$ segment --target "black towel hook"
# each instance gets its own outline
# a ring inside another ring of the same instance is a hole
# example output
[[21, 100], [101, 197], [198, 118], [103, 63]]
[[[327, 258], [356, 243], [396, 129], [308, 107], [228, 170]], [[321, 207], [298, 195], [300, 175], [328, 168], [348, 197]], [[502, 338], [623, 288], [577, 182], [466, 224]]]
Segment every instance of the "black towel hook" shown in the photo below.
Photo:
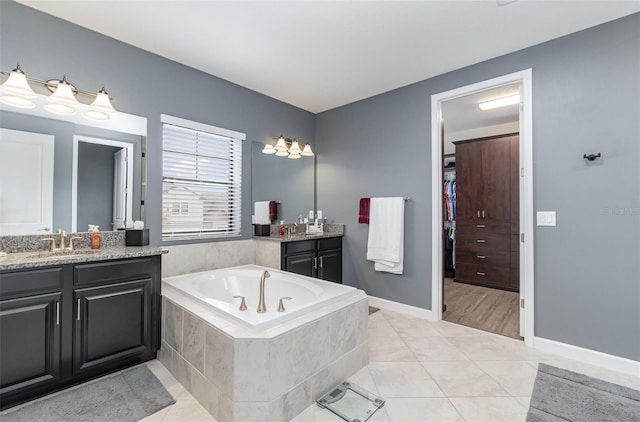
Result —
[[591, 162], [601, 157], [601, 153], [596, 153], [598, 154], [588, 154], [590, 155], [585, 154], [584, 153], [583, 158]]

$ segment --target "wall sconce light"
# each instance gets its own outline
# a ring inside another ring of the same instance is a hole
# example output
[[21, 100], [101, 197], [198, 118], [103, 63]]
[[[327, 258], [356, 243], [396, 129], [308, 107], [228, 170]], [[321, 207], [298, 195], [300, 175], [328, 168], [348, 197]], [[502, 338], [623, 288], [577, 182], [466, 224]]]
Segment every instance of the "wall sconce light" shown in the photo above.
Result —
[[287, 157], [290, 159], [298, 159], [304, 156], [313, 156], [314, 154], [309, 143], [307, 144], [301, 149], [297, 139], [286, 139], [281, 135], [276, 141], [275, 145], [266, 144], [262, 151], [265, 154], [275, 154], [276, 156]]
[[44, 108], [48, 111], [56, 114], [67, 115], [75, 114], [76, 108], [82, 104], [76, 97], [81, 94], [94, 99], [84, 114], [85, 118], [93, 120], [106, 120], [110, 118], [109, 114], [116, 112], [104, 87], [97, 94], [80, 90], [68, 82], [65, 75], [61, 80], [54, 80], [43, 81], [27, 77], [18, 64], [16, 68], [9, 73], [5, 72], [0, 73], [9, 77], [0, 87], [0, 102], [9, 105], [22, 108], [33, 108], [37, 105], [30, 99], [36, 98], [37, 94], [32, 89], [30, 83], [37, 87], [44, 87], [53, 93], [48, 96], [48, 103]]

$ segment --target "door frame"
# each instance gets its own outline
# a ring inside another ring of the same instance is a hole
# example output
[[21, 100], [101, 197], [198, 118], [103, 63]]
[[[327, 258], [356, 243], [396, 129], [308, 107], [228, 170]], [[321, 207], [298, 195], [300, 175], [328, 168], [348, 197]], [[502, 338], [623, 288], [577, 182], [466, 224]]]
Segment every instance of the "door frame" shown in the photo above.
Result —
[[[532, 68], [524, 70], [439, 93], [431, 96], [432, 215], [432, 310], [437, 321], [442, 320], [443, 247], [442, 243], [443, 229], [442, 191], [443, 187], [442, 172], [442, 140], [441, 133], [442, 111], [442, 102], [505, 85], [521, 83], [520, 117], [519, 121], [520, 137], [519, 167], [520, 171], [519, 185], [520, 193], [519, 203], [520, 221], [520, 297], [524, 302], [524, 341], [527, 346], [533, 347], [534, 335], [534, 228], [532, 143]], [[523, 322], [521, 317], [521, 333]]]
[[78, 231], [77, 224], [77, 212], [78, 164], [78, 143], [81, 142], [104, 145], [108, 146], [119, 147], [127, 150], [127, 187], [126, 214], [128, 219], [132, 219], [133, 205], [133, 168], [134, 144], [127, 142], [104, 139], [79, 135], [73, 135], [73, 142], [72, 171], [72, 185], [71, 222], [72, 232]]

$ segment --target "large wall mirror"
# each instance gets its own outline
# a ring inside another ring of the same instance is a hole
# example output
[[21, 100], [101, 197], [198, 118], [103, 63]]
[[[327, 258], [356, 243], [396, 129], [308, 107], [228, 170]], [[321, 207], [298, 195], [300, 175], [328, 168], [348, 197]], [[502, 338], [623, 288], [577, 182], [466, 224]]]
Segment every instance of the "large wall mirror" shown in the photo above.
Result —
[[264, 144], [257, 142], [252, 142], [252, 214], [255, 201], [278, 201], [278, 219], [290, 223], [298, 220], [298, 216], [302, 215], [304, 217], [308, 215], [309, 210], [315, 210], [315, 156], [292, 159], [261, 153]]
[[95, 123], [79, 116], [59, 116], [48, 113], [40, 108], [23, 110], [0, 105], [0, 235], [44, 234], [61, 229], [69, 232], [86, 231], [89, 224], [98, 225], [103, 232], [130, 226], [133, 221], [145, 219], [144, 203], [146, 196], [146, 118], [120, 113], [113, 114], [111, 119]]

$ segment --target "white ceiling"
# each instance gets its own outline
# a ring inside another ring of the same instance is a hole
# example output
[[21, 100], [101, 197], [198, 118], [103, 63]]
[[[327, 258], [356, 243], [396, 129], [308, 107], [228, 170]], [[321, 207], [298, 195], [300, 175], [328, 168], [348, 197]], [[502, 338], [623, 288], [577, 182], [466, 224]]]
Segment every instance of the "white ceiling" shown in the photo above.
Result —
[[18, 0], [21, 3], [296, 106], [315, 113], [330, 109], [546, 41], [640, 11], [640, 1], [588, 1], [576, 0], [554, 1], [522, 0], [500, 7], [495, 0], [387, 1], [100, 1]]

